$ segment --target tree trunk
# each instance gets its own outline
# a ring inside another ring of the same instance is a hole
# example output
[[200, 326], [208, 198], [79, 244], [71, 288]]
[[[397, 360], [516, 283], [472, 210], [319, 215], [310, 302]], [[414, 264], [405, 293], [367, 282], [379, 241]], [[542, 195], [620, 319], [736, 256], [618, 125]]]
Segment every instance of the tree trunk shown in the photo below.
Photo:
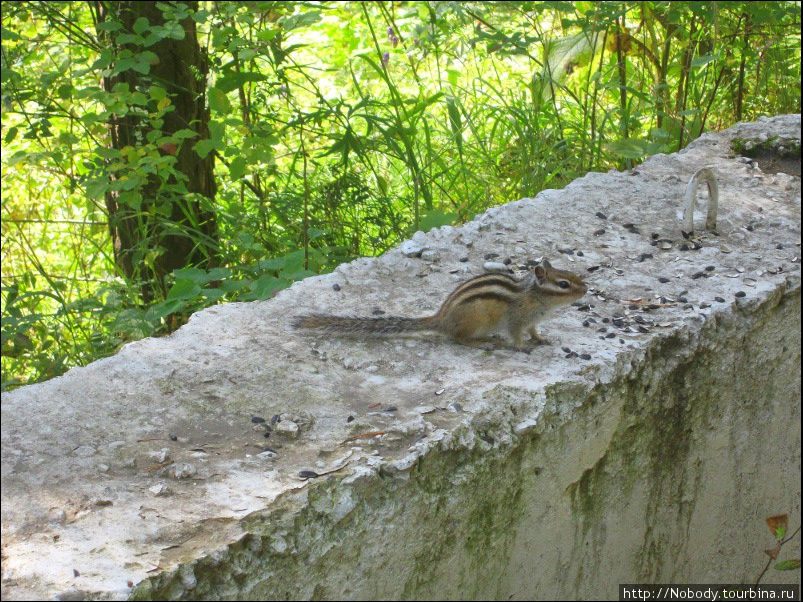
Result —
[[[115, 65], [119, 64], [121, 52], [128, 50], [135, 56], [147, 50], [158, 57], [149, 61], [150, 69], [144, 74], [141, 69], [130, 68], [103, 78], [103, 88], [111, 94], [119, 83], [127, 84], [130, 92], [138, 91], [147, 96], [152, 85], [164, 88], [175, 110], [167, 112], [158, 126], [161, 136], [154, 135], [156, 128], [148, 111], [128, 111], [110, 120], [111, 146], [119, 151], [129, 148], [139, 149], [162, 136], [169, 136], [180, 130], [194, 130], [198, 136], [179, 145], [168, 143], [159, 145], [159, 154], [177, 155], [173, 173], [151, 173], [140, 187], [136, 203], [123, 199], [118, 189], [106, 193], [110, 233], [113, 241], [115, 261], [125, 276], [140, 284], [143, 301], [147, 303], [165, 297], [167, 290], [166, 278], [175, 269], [189, 266], [212, 267], [216, 264], [218, 238], [215, 213], [211, 210], [216, 191], [213, 152], [202, 158], [192, 149], [195, 141], [209, 138], [209, 113], [205, 103], [207, 59], [198, 46], [195, 23], [191, 16], [197, 9], [197, 2], [170, 3], [190, 9], [190, 15], [179, 22], [184, 31], [183, 40], [165, 36], [156, 41], [116, 43], [121, 34], [153, 34], [152, 28], [165, 26], [166, 20], [156, 1], [95, 2], [98, 25], [116, 21], [122, 25], [122, 29], [104, 27], [98, 34], [113, 48]], [[146, 19], [148, 29], [142, 29]]]

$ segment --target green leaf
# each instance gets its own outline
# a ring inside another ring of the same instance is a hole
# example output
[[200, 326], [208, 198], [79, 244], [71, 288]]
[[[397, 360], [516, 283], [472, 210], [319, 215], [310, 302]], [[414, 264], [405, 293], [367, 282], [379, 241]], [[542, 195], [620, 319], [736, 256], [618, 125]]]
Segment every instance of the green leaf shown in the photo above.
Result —
[[101, 179], [95, 179], [88, 182], [86, 186], [85, 193], [88, 198], [94, 200], [103, 200], [109, 187], [109, 181], [105, 178]]
[[144, 40], [142, 45], [147, 48], [152, 46], [162, 41], [165, 37], [161, 31], [159, 32], [152, 32], [146, 36]]
[[455, 101], [453, 97], [449, 97], [447, 100], [447, 107], [449, 116], [449, 120], [453, 136], [460, 152], [462, 153], [463, 140], [462, 135], [462, 120], [460, 112], [456, 105]]
[[15, 152], [7, 161], [9, 166], [13, 166], [18, 164], [24, 161], [27, 157], [29, 153], [25, 151], [20, 150]]
[[[129, 58], [120, 58], [116, 63], [112, 70], [111, 75], [116, 75], [120, 73], [128, 70], [132, 68], [135, 63], [133, 58], [127, 57]], [[118, 85], [120, 84], [116, 84], [115, 87]]]
[[[130, 92], [130, 88], [128, 82], [116, 82], [112, 88], [112, 95], [125, 95]], [[114, 100], [110, 100], [111, 103]]]
[[270, 29], [263, 29], [259, 31], [256, 35], [257, 39], [258, 39], [264, 42], [269, 42], [282, 30], [279, 28], [274, 28]]
[[144, 75], [149, 74], [151, 66], [149, 62], [140, 56], [138, 56], [134, 61], [131, 67], [134, 71]]
[[225, 123], [221, 121], [215, 120], [210, 120], [208, 124], [211, 139], [217, 144], [219, 144], [222, 146], [216, 146], [216, 148], [222, 149], [223, 140], [225, 133]]
[[21, 39], [19, 35], [15, 32], [5, 28], [6, 27], [2, 27], [0, 31], [0, 38], [3, 41], [15, 41]]
[[157, 54], [151, 51], [144, 50], [136, 56], [139, 60], [145, 62], [151, 66], [159, 64], [160, 60]]
[[222, 280], [231, 277], [231, 270], [228, 268], [213, 268], [207, 271], [196, 267], [182, 268], [173, 270], [173, 275], [176, 281], [183, 280], [189, 280], [199, 285], [204, 285], [215, 280]]
[[381, 193], [385, 196], [388, 192], [388, 184], [387, 179], [380, 174], [376, 174], [376, 179], [377, 185]]
[[606, 150], [621, 157], [632, 159], [641, 159], [647, 155], [646, 145], [649, 144], [644, 141], [635, 139], [627, 139], [612, 142], [605, 145]]
[[197, 23], [204, 23], [208, 17], [210, 13], [206, 9], [201, 9], [192, 14], [192, 19]]
[[232, 180], [236, 181], [242, 178], [245, 173], [246, 167], [246, 162], [245, 158], [241, 156], [237, 156], [231, 161], [229, 169]]
[[70, 99], [73, 91], [73, 86], [70, 84], [63, 84], [57, 87], [56, 92], [60, 98], [65, 100]]
[[139, 177], [126, 175], [118, 179], [115, 183], [114, 188], [118, 190], [130, 191], [136, 188], [141, 185], [141, 180]]
[[136, 189], [131, 191], [126, 191], [122, 192], [118, 195], [117, 200], [120, 205], [126, 206], [138, 211], [141, 209], [142, 203], [142, 196]]
[[102, 31], [111, 32], [117, 31], [123, 27], [121, 23], [117, 21], [105, 21], [97, 25], [97, 29]]
[[248, 299], [254, 300], [259, 299], [269, 299], [275, 291], [280, 290], [287, 287], [287, 282], [283, 280], [267, 274], [264, 274], [251, 284], [251, 294], [247, 295]]
[[777, 570], [796, 570], [801, 568], [801, 563], [800, 559], [789, 559], [778, 563], [773, 566]]
[[171, 288], [166, 297], [167, 300], [182, 299], [189, 299], [197, 297], [200, 293], [202, 289], [193, 279], [184, 278], [176, 281]]
[[427, 231], [433, 228], [452, 224], [457, 220], [458, 214], [441, 212], [442, 211], [433, 210], [423, 215], [419, 221], [419, 228], [423, 231]]
[[9, 128], [4, 138], [4, 142], [7, 144], [14, 140], [16, 137], [18, 131], [18, 127], [16, 126], [12, 126], [14, 127]]
[[210, 108], [216, 112], [223, 114], [227, 114], [231, 109], [230, 103], [224, 91], [217, 87], [213, 87], [209, 91], [208, 95]]
[[134, 91], [131, 95], [129, 99], [129, 104], [143, 106], [147, 105], [148, 101], [147, 97], [142, 93], [138, 91]]
[[189, 280], [199, 284], [202, 284], [206, 282], [206, 271], [196, 267], [190, 267], [188, 268], [181, 268], [173, 270], [173, 275], [176, 281], [177, 282], [183, 280]]
[[139, 17], [132, 26], [133, 31], [138, 34], [141, 34], [146, 31], [149, 27], [149, 22], [147, 18], [143, 17]]
[[286, 32], [296, 28], [309, 26], [319, 21], [321, 17], [320, 11], [314, 10], [308, 12], [304, 12], [292, 15], [288, 17], [284, 17], [279, 21]]
[[284, 269], [287, 263], [286, 257], [276, 257], [261, 261], [256, 264], [257, 269], [269, 271], [279, 271]]
[[152, 26], [151, 31], [155, 34], [159, 34], [163, 38], [170, 38], [178, 40], [183, 40], [185, 36], [185, 32], [181, 24], [175, 21], [169, 21], [164, 24], [164, 26]]
[[[302, 269], [305, 262], [305, 256], [303, 248], [289, 253], [282, 258], [285, 260], [285, 264], [280, 272], [282, 275], [296, 272]], [[316, 259], [315, 255], [316, 251], [314, 249], [310, 249], [310, 261], [312, 262]]]
[[198, 142], [193, 148], [196, 153], [202, 158], [204, 158], [213, 150], [215, 146], [214, 141], [209, 139], [205, 139]]
[[145, 315], [147, 320], [159, 320], [166, 317], [182, 308], [185, 304], [184, 299], [175, 299], [173, 300], [167, 300], [150, 306], [147, 310]]
[[215, 302], [225, 296], [228, 292], [220, 288], [213, 288], [209, 289], [203, 289], [203, 296], [207, 303]]
[[257, 82], [266, 80], [269, 76], [255, 72], [243, 72], [241, 73], [230, 71], [216, 82], [215, 88], [227, 93], [239, 88], [248, 82]]
[[712, 54], [711, 55], [707, 55], [693, 58], [690, 63], [692, 67], [700, 67], [705, 65], [711, 62], [719, 59], [719, 55]]
[[140, 35], [127, 33], [121, 33], [117, 35], [116, 41], [118, 45], [143, 45], [144, 41]]
[[218, 267], [217, 268], [213, 268], [207, 271], [207, 278], [206, 282], [210, 282], [216, 280], [224, 280], [232, 277], [232, 271], [230, 268]]
[[247, 286], [250, 285], [250, 281], [246, 280], [224, 280], [221, 284], [221, 289], [227, 294], [234, 293]]
[[293, 272], [289, 273], [282, 273], [283, 278], [286, 278], [293, 281], [299, 281], [310, 276], [314, 276], [316, 273], [310, 270], [297, 270]]
[[198, 136], [198, 133], [190, 129], [182, 129], [172, 134], [172, 138], [181, 140], [193, 138]]
[[80, 298], [66, 305], [63, 309], [63, 313], [80, 312], [86, 312], [97, 309], [103, 308], [104, 304], [98, 299], [94, 297], [90, 297], [86, 298]]

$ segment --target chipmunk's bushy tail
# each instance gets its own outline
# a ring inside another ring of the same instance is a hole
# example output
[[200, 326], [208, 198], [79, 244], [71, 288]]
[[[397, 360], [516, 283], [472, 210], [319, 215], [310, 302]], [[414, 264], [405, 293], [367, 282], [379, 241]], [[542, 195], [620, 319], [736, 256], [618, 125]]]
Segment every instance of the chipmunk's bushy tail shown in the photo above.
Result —
[[308, 314], [294, 317], [292, 324], [294, 328], [301, 328], [314, 329], [326, 332], [333, 332], [347, 334], [390, 334], [426, 330], [433, 330], [437, 328], [437, 322], [435, 316], [420, 318], [412, 318], [392, 316], [375, 317], [360, 317], [338, 316], [322, 314]]

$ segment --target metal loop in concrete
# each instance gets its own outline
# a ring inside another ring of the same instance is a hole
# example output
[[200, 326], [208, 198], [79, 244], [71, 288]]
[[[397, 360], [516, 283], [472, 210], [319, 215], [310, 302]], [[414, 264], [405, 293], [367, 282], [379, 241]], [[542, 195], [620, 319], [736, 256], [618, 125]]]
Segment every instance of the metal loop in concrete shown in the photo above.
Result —
[[685, 205], [682, 223], [682, 230], [687, 234], [693, 233], [694, 229], [694, 222], [693, 224], [697, 190], [699, 183], [701, 179], [705, 181], [708, 187], [708, 200], [707, 213], [705, 225], [705, 230], [715, 230], [717, 217], [718, 205], [718, 185], [716, 176], [712, 168], [708, 167], [704, 167], [697, 171], [690, 180], [685, 191], [684, 204]]

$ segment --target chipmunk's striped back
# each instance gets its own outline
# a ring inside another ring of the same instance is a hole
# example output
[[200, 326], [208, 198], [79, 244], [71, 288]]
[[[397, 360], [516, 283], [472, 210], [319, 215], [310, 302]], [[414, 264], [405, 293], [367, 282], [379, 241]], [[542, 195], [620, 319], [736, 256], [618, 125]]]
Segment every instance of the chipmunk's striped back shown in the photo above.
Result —
[[522, 293], [522, 282], [508, 275], [499, 273], [488, 273], [473, 278], [457, 286], [443, 303], [436, 315], [441, 323], [444, 317], [461, 305], [480, 300], [496, 300], [506, 303], [511, 303]]

